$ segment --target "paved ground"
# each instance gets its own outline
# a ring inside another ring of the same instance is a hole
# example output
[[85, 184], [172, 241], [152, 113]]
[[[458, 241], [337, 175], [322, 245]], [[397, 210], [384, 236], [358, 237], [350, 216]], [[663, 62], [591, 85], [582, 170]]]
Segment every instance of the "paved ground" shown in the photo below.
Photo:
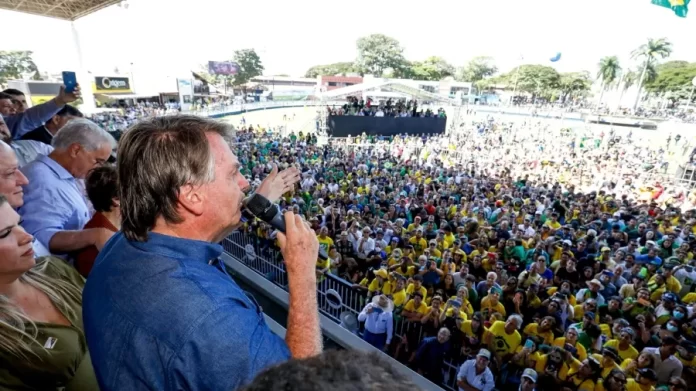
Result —
[[285, 126], [290, 131], [294, 130], [298, 132], [302, 131], [305, 133], [314, 131], [316, 127], [317, 106], [309, 106], [305, 107], [283, 108], [253, 111], [242, 114], [229, 116], [223, 119], [238, 128], [241, 124], [242, 118], [245, 119], [247, 126], [251, 125], [255, 126], [260, 125], [266, 128], [272, 127]]

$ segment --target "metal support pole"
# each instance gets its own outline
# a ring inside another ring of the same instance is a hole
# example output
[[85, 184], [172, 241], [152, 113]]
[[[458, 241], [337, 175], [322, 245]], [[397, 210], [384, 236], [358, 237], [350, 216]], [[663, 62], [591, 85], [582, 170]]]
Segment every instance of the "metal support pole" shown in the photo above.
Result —
[[80, 85], [83, 102], [81, 106], [81, 110], [89, 113], [95, 111], [96, 108], [94, 96], [92, 89], [92, 79], [89, 73], [85, 68], [83, 58], [79, 34], [74, 21], [71, 24], [73, 44], [76, 55], [78, 68], [76, 72], [78, 81]]

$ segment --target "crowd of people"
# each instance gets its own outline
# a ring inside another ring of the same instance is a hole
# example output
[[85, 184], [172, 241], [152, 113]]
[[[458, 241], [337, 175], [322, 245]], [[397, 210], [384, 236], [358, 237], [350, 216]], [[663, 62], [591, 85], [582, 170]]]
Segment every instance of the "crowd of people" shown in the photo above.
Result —
[[381, 117], [395, 117], [399, 118], [414, 117], [425, 117], [429, 118], [433, 117], [446, 118], [446, 113], [444, 109], [440, 108], [434, 111], [430, 108], [419, 108], [418, 101], [414, 99], [413, 100], [399, 99], [395, 101], [390, 98], [383, 102], [375, 102], [371, 97], [366, 100], [360, 99], [356, 97], [348, 97], [346, 103], [341, 107], [327, 107], [328, 115], [333, 116], [344, 116], [342, 115]]
[[[29, 109], [22, 95], [0, 94], [0, 308], [0, 388], [56, 390], [136, 389], [144, 384], [157, 389], [233, 389], [251, 382], [263, 368], [288, 359], [316, 356], [321, 348], [317, 296], [330, 274], [349, 285], [363, 301], [356, 311], [363, 339], [441, 386], [469, 391], [511, 390], [652, 391], [654, 387], [685, 391], [696, 383], [696, 259], [696, 196], [666, 181], [663, 168], [673, 155], [690, 151], [689, 141], [675, 137], [649, 142], [636, 135], [584, 128], [562, 129], [543, 121], [510, 122], [493, 117], [470, 120], [447, 136], [354, 137], [324, 142], [312, 134], [282, 136], [250, 125], [237, 132], [232, 145], [224, 125], [197, 117], [164, 115], [148, 122], [139, 119], [162, 114], [146, 110], [127, 112], [117, 168], [109, 164], [117, 142], [104, 124], [124, 119], [105, 114], [91, 121], [70, 105], [80, 94], [62, 91], [55, 99]], [[241, 190], [250, 186], [311, 224], [307, 230], [298, 218], [286, 238], [256, 219], [245, 222], [244, 231], [265, 248], [280, 247], [288, 271], [291, 309], [285, 342], [267, 329], [258, 305], [229, 280], [216, 243], [240, 223]], [[390, 104], [391, 113], [417, 110], [416, 101]], [[314, 236], [330, 259], [314, 261]]]
[[[334, 274], [363, 295], [364, 307], [358, 309], [362, 338], [437, 383], [468, 391], [497, 389], [650, 390], [657, 386], [676, 391], [696, 384], [696, 315], [693, 308], [696, 301], [696, 217], [693, 194], [668, 182], [654, 167], [663, 167], [668, 156], [689, 150], [686, 140], [647, 141], [631, 134], [619, 136], [612, 130], [560, 129], [542, 121], [510, 123], [488, 118], [465, 125], [459, 132], [448, 136], [383, 138], [362, 136], [320, 144], [302, 134], [286, 139], [256, 131], [238, 132], [240, 162], [253, 181], [260, 181], [276, 161], [283, 167], [297, 165], [303, 172], [299, 189], [282, 197], [280, 207], [306, 216], [330, 260], [317, 262], [317, 275]], [[246, 232], [258, 238], [263, 249], [274, 245], [274, 230], [260, 221], [249, 222]], [[459, 367], [455, 377], [446, 375], [450, 366]]]

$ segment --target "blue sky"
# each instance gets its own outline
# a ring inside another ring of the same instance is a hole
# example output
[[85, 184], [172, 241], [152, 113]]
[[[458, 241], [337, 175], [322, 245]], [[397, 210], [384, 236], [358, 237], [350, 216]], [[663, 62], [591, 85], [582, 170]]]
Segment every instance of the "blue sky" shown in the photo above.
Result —
[[[649, 38], [666, 37], [674, 43], [673, 59], [696, 61], [696, 4], [689, 19], [675, 17], [670, 10], [651, 5], [649, 0], [541, 0], [453, 1], [431, 0], [426, 2], [396, 1], [359, 2], [304, 0], [287, 1], [161, 0], [129, 0], [128, 8], [113, 6], [75, 22], [81, 38], [85, 68], [97, 74], [108, 74], [116, 67], [127, 73], [131, 62], [140, 74], [180, 75], [206, 61], [228, 59], [235, 49], [253, 47], [259, 52], [269, 74], [288, 74], [299, 77], [312, 65], [351, 60], [356, 56], [355, 42], [359, 37], [373, 33], [384, 33], [401, 41], [408, 59], [421, 60], [431, 55], [441, 56], [457, 67], [476, 55], [491, 55], [502, 71], [515, 67], [522, 53], [527, 63], [548, 63], [548, 58], [558, 51], [563, 53], [563, 59], [554, 65], [560, 71], [590, 70], [594, 75], [600, 56], [617, 55], [625, 66], [634, 66], [629, 57], [631, 51]], [[0, 44], [0, 50], [33, 50], [39, 69], [55, 72], [76, 68], [70, 23], [61, 21], [0, 10], [0, 23], [7, 33]]]

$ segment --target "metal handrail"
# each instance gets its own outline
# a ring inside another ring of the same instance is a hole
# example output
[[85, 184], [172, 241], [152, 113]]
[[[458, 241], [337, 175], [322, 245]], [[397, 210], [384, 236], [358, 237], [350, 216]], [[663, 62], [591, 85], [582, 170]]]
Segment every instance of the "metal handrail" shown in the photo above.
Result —
[[[280, 252], [268, 241], [237, 230], [222, 241], [222, 245], [226, 253], [240, 262], [250, 269], [261, 275], [278, 286], [287, 291], [288, 287], [287, 275]], [[365, 296], [353, 288], [353, 284], [335, 275], [328, 274], [318, 278], [317, 293], [320, 312], [328, 318], [341, 325], [341, 314], [347, 311], [352, 313], [357, 317], [366, 303]], [[444, 376], [443, 385], [447, 390], [457, 391], [456, 379], [459, 367], [456, 363], [445, 360], [443, 364]], [[400, 338], [408, 334], [411, 329], [418, 328], [418, 342], [423, 338], [422, 329], [398, 316], [394, 329], [394, 336]]]

